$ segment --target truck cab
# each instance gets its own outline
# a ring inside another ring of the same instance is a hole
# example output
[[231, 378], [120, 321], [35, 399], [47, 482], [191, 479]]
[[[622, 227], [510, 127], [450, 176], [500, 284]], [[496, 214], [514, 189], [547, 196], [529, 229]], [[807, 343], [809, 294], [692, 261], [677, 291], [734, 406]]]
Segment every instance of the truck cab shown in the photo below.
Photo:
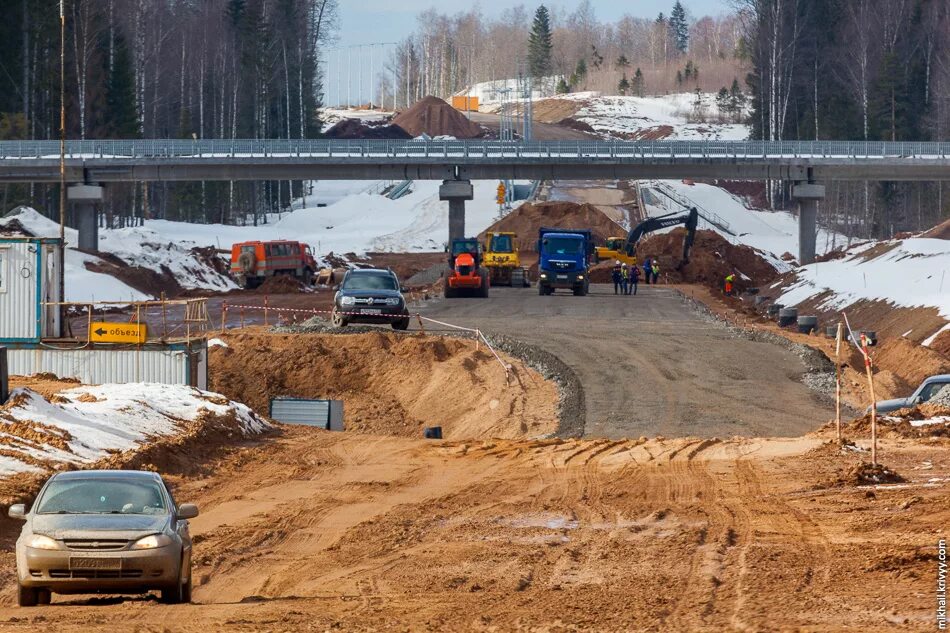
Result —
[[539, 255], [539, 295], [550, 295], [557, 289], [571, 289], [576, 296], [585, 296], [589, 290], [589, 267], [593, 250], [592, 231], [585, 229], [558, 229], [540, 228], [537, 248]]

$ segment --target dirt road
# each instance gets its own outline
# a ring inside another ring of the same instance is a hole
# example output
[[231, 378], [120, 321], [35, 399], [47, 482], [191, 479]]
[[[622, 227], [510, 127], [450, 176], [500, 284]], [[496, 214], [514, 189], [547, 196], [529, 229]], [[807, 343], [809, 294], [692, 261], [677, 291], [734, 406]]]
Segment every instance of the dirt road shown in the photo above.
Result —
[[[788, 440], [545, 441], [439, 442], [326, 433], [298, 426], [277, 439], [241, 449], [212, 468], [208, 477], [177, 481], [176, 498], [201, 504], [203, 514], [192, 523], [196, 538], [195, 605], [162, 606], [153, 599], [96, 599], [54, 596], [54, 605], [27, 610], [14, 607], [9, 554], [4, 555], [5, 582], [0, 631], [323, 631], [327, 630], [500, 631], [690, 631], [749, 630], [870, 631], [933, 630], [937, 527], [950, 523], [946, 486], [926, 482], [950, 477], [947, 448], [886, 445], [889, 463], [914, 477], [908, 485], [860, 489], [821, 486], [841, 466], [857, 459], [810, 437]], [[914, 474], [922, 462], [932, 469]]]
[[806, 368], [800, 358], [781, 346], [734, 337], [727, 329], [700, 316], [678, 293], [666, 287], [640, 285], [638, 296], [615, 296], [611, 287], [594, 285], [588, 297], [574, 297], [563, 291], [548, 297], [539, 296], [536, 289], [493, 288], [490, 301], [467, 299], [433, 301], [421, 310], [424, 315], [515, 337], [556, 354], [576, 372], [584, 388], [587, 412], [586, 436], [614, 438], [649, 436], [796, 436], [813, 429], [832, 417], [832, 409], [800, 381]]

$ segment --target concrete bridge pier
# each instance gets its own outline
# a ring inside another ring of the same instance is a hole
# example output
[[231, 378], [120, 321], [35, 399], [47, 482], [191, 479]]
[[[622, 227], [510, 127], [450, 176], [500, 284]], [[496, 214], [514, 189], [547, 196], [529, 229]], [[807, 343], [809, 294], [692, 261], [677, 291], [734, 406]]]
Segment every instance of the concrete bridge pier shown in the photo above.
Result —
[[445, 180], [440, 187], [439, 194], [441, 200], [449, 202], [449, 245], [455, 239], [465, 238], [465, 215], [464, 202], [474, 199], [472, 181], [464, 180]]
[[103, 201], [104, 187], [92, 185], [72, 185], [67, 190], [67, 199], [74, 209], [75, 227], [79, 233], [78, 247], [82, 250], [93, 251], [98, 251], [98, 225], [95, 206]]
[[825, 189], [824, 185], [808, 182], [810, 183], [798, 183], [793, 186], [792, 197], [798, 200], [799, 204], [799, 261], [801, 265], [814, 263], [816, 255], [817, 219], [818, 201], [825, 199]]

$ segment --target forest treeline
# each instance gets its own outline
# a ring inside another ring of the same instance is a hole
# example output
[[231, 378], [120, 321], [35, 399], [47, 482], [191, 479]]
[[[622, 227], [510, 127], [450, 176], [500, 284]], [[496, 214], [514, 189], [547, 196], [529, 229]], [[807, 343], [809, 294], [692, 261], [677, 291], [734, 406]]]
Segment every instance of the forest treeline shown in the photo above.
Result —
[[[65, 0], [65, 100], [68, 138], [313, 138], [319, 134], [318, 108], [321, 96], [318, 56], [337, 28], [337, 0]], [[5, 0], [0, 28], [0, 139], [59, 139], [61, 58], [59, 0]], [[280, 182], [110, 186], [105, 215], [110, 225], [124, 225], [146, 217], [225, 222], [255, 220], [267, 211], [279, 209], [300, 193], [300, 183]], [[47, 209], [56, 209], [56, 186], [6, 186], [1, 209], [23, 202]]]

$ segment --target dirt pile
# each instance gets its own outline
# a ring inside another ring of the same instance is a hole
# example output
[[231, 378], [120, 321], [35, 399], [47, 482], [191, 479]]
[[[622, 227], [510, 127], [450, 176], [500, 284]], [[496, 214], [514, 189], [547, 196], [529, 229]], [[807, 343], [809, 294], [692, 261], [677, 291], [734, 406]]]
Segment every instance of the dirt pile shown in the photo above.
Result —
[[275, 275], [266, 279], [259, 287], [244, 292], [253, 294], [265, 295], [292, 294], [310, 292], [311, 288], [293, 276], [287, 275]]
[[404, 140], [412, 138], [411, 134], [398, 125], [393, 124], [373, 125], [366, 125], [362, 120], [349, 118], [341, 120], [326, 131], [325, 136], [332, 139], [389, 139]]
[[861, 486], [899, 483], [906, 482], [905, 478], [889, 468], [881, 464], [874, 465], [868, 462], [862, 462], [844, 470], [839, 470], [836, 476], [818, 486], [820, 488]]
[[924, 233], [921, 237], [940, 239], [950, 240], [950, 218], [940, 224]]
[[336, 335], [306, 334], [272, 334], [260, 331], [251, 333], [232, 333], [222, 336], [229, 348], [215, 347], [210, 352], [211, 389], [244, 402], [259, 413], [267, 414], [271, 398], [279, 396], [344, 400], [346, 430], [350, 432], [421, 437], [423, 426], [442, 426], [445, 437], [456, 439], [496, 437], [537, 437], [557, 431], [557, 391], [555, 385], [511, 357], [505, 360], [512, 365], [511, 387], [506, 386], [504, 369], [484, 346], [477, 351], [473, 342], [467, 340], [377, 333]]
[[681, 271], [675, 270], [682, 257], [685, 229], [678, 228], [669, 233], [650, 236], [640, 242], [637, 248], [637, 254], [640, 261], [650, 258], [660, 258], [661, 280], [667, 283], [697, 283], [719, 291], [727, 275], [736, 273], [736, 287], [740, 293], [748, 288], [762, 286], [774, 280], [778, 275], [775, 269], [751, 248], [744, 245], [734, 245], [714, 231], [706, 230], [697, 231], [689, 262]]
[[451, 136], [461, 139], [470, 139], [482, 136], [484, 131], [481, 127], [469, 120], [460, 112], [443, 100], [433, 96], [428, 96], [415, 103], [411, 107], [394, 118], [393, 123], [414, 137], [426, 134], [433, 137], [438, 136]]
[[607, 237], [613, 236], [626, 235], [627, 231], [608, 217], [594, 205], [569, 202], [542, 202], [524, 204], [493, 224], [478, 236], [483, 239], [487, 231], [512, 231], [517, 233], [519, 250], [535, 252], [539, 228], [543, 226], [547, 227], [569, 229], [591, 229], [597, 244], [603, 244]]

